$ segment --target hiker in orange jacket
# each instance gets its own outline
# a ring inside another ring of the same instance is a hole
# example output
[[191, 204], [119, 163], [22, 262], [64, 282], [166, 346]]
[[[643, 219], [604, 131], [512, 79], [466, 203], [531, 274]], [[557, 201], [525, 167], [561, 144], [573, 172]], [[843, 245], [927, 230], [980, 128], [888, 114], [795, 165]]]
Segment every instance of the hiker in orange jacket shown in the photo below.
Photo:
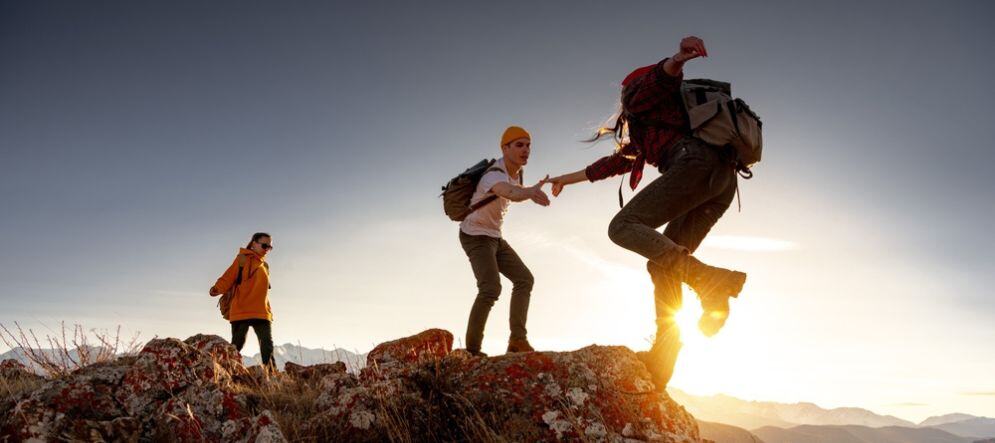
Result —
[[263, 364], [270, 366], [276, 366], [272, 356], [273, 346], [271, 331], [272, 314], [268, 297], [269, 283], [269, 267], [264, 258], [273, 247], [272, 239], [269, 234], [261, 232], [254, 234], [246, 247], [241, 249], [233, 262], [209, 291], [211, 297], [226, 293], [234, 285], [241, 275], [240, 283], [235, 289], [227, 319], [231, 322], [232, 336], [232, 343], [240, 352], [244, 344], [249, 330], [251, 326], [258, 338]]

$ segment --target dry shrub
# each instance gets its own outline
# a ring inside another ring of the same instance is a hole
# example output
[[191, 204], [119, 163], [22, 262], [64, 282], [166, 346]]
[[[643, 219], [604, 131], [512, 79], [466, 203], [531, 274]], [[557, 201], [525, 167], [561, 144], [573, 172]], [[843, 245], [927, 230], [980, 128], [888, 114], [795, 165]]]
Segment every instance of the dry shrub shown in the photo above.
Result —
[[63, 321], [60, 333], [56, 335], [46, 335], [40, 340], [33, 330], [23, 328], [15, 321], [13, 330], [0, 323], [0, 341], [12, 349], [19, 349], [28, 361], [30, 369], [38, 371], [49, 378], [62, 377], [72, 372], [92, 364], [113, 361], [121, 355], [135, 355], [141, 348], [138, 332], [126, 342], [122, 342], [120, 325], [113, 334], [92, 329], [88, 332], [79, 324], [69, 328]]

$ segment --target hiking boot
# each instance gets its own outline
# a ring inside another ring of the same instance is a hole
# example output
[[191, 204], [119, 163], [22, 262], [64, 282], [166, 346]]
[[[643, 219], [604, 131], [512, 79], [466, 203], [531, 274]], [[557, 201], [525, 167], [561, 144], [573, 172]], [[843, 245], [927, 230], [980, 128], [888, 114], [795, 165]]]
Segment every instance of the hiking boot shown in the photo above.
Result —
[[472, 355], [470, 356], [483, 358], [484, 357], [488, 357], [488, 355], [478, 350], [471, 350], [467, 349], [467, 352]]
[[672, 376], [678, 354], [682, 346], [679, 341], [674, 344], [666, 347], [656, 345], [648, 351], [637, 352], [637, 358], [645, 365], [657, 392], [664, 392]]
[[723, 326], [729, 315], [729, 297], [738, 297], [745, 283], [746, 273], [700, 264], [693, 274], [689, 276], [687, 283], [697, 293], [700, 300], [703, 312], [698, 324], [703, 334], [710, 337], [716, 334]]
[[526, 339], [510, 339], [506, 353], [529, 352], [535, 352], [535, 350], [529, 343]]

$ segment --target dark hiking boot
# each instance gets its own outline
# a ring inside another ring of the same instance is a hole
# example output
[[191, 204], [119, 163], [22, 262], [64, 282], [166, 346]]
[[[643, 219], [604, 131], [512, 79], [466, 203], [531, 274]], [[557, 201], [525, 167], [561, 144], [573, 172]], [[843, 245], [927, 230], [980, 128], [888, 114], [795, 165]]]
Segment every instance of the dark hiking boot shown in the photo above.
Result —
[[716, 296], [711, 298], [701, 300], [703, 311], [698, 323], [699, 330], [707, 337], [713, 336], [720, 331], [729, 315], [729, 297], [725, 296]]
[[478, 350], [471, 350], [467, 349], [467, 352], [473, 356], [474, 357], [479, 357], [483, 358], [484, 357], [488, 357], [488, 355]]
[[528, 352], [535, 352], [535, 350], [529, 343], [526, 339], [511, 339], [508, 344], [507, 353]]
[[746, 273], [701, 264], [696, 267], [695, 271], [688, 276], [687, 282], [698, 295], [701, 302], [703, 312], [699, 322], [699, 329], [707, 336], [713, 336], [722, 328], [729, 315], [729, 297], [738, 297], [745, 283]]
[[682, 346], [680, 341], [669, 346], [660, 346], [656, 345], [648, 351], [637, 352], [637, 357], [645, 365], [657, 392], [664, 392], [672, 376], [678, 354]]

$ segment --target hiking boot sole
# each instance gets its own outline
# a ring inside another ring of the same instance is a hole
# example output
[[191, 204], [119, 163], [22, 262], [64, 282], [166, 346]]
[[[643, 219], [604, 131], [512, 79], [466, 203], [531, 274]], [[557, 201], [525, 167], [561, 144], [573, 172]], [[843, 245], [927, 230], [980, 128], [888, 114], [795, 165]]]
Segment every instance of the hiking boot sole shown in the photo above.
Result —
[[721, 283], [714, 288], [708, 294], [700, 295], [703, 311], [698, 323], [699, 330], [708, 337], [714, 336], [721, 330], [730, 314], [729, 298], [737, 298], [745, 284], [747, 274], [737, 271], [730, 271], [725, 275], [721, 277]]

